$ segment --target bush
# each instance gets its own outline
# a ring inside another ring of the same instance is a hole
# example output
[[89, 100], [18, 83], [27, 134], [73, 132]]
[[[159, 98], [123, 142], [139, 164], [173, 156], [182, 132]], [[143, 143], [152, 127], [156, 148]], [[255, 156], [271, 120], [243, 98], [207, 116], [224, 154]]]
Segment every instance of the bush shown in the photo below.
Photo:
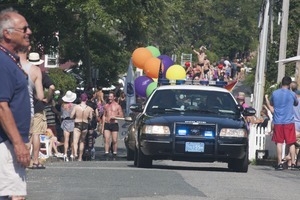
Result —
[[70, 74], [65, 73], [62, 69], [56, 68], [52, 68], [54, 69], [49, 69], [49, 75], [53, 82], [55, 86], [56, 90], [60, 90], [62, 93], [63, 95], [66, 91], [70, 90], [74, 92], [76, 90], [77, 82], [76, 84], [76, 79]]

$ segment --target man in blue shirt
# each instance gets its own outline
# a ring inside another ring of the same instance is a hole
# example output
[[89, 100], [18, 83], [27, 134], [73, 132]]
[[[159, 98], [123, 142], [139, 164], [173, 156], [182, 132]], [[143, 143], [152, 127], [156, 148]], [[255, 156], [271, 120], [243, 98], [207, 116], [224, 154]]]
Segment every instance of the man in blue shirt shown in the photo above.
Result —
[[282, 151], [283, 143], [285, 142], [287, 146], [287, 149], [289, 149], [289, 153], [291, 157], [291, 166], [288, 166], [292, 169], [296, 169], [295, 160], [295, 149], [296, 135], [295, 131], [294, 112], [294, 106], [298, 106], [298, 100], [295, 93], [290, 90], [290, 85], [292, 81], [290, 77], [286, 76], [282, 78], [282, 88], [278, 89], [273, 92], [270, 100], [270, 104], [274, 107], [273, 121], [274, 127], [274, 132], [272, 140], [276, 143], [277, 149], [277, 153], [278, 165], [276, 169], [281, 170], [283, 169], [283, 164], [281, 163], [282, 159]]
[[25, 199], [26, 194], [25, 167], [29, 166], [30, 162], [30, 154], [29, 149], [25, 144], [29, 142], [28, 137], [30, 122], [30, 100], [27, 85], [28, 81], [27, 80], [28, 76], [24, 71], [19, 63], [19, 59], [16, 55], [17, 50], [21, 47], [29, 46], [30, 42], [29, 37], [32, 33], [25, 18], [14, 10], [10, 9], [7, 9], [0, 12], [0, 98], [0, 180], [0, 199]]

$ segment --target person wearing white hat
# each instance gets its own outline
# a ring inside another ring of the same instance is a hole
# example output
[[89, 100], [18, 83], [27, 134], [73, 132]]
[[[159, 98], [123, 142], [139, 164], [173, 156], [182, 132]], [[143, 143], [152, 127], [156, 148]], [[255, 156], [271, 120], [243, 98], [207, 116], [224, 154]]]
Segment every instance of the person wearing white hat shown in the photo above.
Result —
[[44, 94], [42, 82], [42, 73], [39, 67], [36, 66], [28, 61], [27, 59], [28, 51], [29, 53], [31, 47], [30, 46], [28, 47], [23, 47], [18, 50], [18, 55], [20, 58], [20, 62], [25, 72], [29, 75], [28, 82], [28, 87], [30, 96], [31, 110], [31, 117], [33, 117], [34, 113], [33, 96], [39, 100], [43, 100], [44, 98]]
[[33, 52], [31, 52], [28, 57], [28, 61], [34, 65], [38, 65], [37, 66], [42, 64], [43, 62], [44, 64], [44, 60], [41, 60], [40, 57], [39, 53]]
[[[61, 127], [64, 133], [64, 161], [69, 161], [68, 155], [69, 141], [71, 132], [75, 131], [74, 130], [74, 120], [70, 117], [73, 110], [75, 106], [76, 105], [72, 103], [76, 100], [77, 96], [76, 94], [69, 90], [66, 93], [62, 98], [63, 102], [64, 102], [61, 107], [61, 118], [62, 120]], [[70, 155], [74, 155], [73, 153]]]

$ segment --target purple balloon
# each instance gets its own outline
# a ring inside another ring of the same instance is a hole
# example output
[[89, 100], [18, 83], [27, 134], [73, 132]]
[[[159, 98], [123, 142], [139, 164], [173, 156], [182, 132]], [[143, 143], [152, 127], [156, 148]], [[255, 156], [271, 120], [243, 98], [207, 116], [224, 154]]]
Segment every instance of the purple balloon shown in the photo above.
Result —
[[163, 74], [163, 78], [166, 78], [166, 72], [169, 67], [175, 64], [174, 63], [173, 61], [169, 56], [165, 55], [161, 55], [157, 57], [161, 60], [162, 60], [162, 62], [164, 66]]
[[153, 79], [147, 76], [140, 76], [136, 78], [134, 82], [135, 86], [135, 91], [137, 95], [142, 97], [146, 97], [146, 90], [149, 84], [153, 82]]

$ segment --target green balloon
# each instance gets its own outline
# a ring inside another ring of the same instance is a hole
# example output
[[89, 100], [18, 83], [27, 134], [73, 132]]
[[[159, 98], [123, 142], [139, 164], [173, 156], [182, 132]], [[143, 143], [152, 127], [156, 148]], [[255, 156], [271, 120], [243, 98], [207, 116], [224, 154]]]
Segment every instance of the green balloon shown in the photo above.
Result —
[[153, 91], [157, 88], [157, 82], [153, 82], [149, 84], [146, 89], [146, 97], [149, 97]]
[[147, 49], [152, 53], [153, 57], [157, 57], [161, 55], [161, 54], [158, 48], [157, 48], [153, 46], [147, 46], [146, 49]]

